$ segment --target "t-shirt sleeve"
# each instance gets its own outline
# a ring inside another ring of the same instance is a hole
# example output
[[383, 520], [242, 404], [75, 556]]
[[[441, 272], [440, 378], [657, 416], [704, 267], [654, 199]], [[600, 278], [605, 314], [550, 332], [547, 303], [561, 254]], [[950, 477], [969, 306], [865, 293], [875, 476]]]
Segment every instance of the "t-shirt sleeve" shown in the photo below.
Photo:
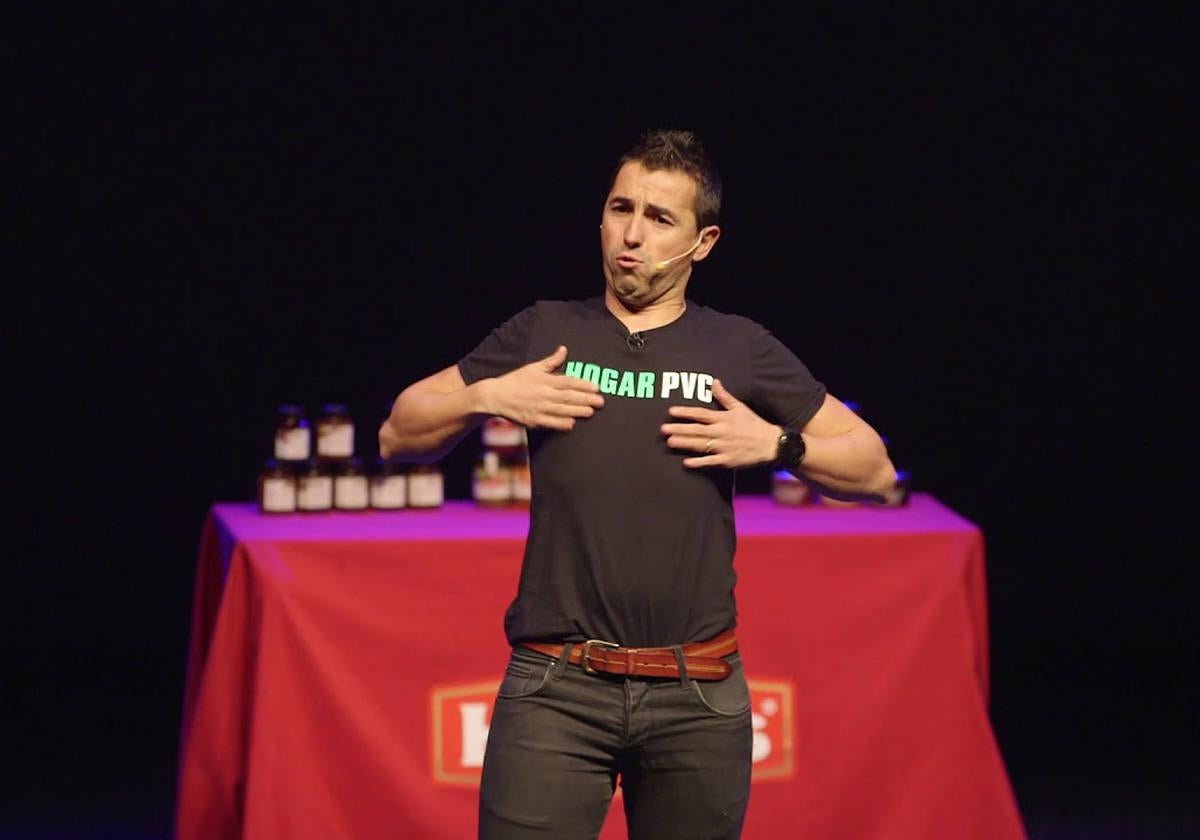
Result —
[[753, 408], [768, 421], [798, 429], [803, 427], [819, 410], [826, 394], [826, 387], [814, 378], [808, 369], [792, 351], [765, 329], [760, 328], [752, 341], [752, 373], [756, 398]]
[[530, 306], [512, 317], [494, 330], [473, 350], [457, 362], [457, 366], [466, 384], [471, 384], [482, 379], [503, 375], [527, 363], [526, 357], [537, 319], [537, 306]]

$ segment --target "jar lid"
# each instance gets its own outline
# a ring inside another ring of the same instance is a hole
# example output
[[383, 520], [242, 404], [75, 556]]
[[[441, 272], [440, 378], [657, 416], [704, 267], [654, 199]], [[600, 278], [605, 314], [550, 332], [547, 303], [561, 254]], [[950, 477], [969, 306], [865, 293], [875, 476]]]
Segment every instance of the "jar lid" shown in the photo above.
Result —
[[322, 413], [327, 416], [343, 416], [349, 414], [348, 406], [344, 404], [331, 403], [323, 404]]
[[291, 468], [290, 464], [271, 457], [265, 461], [263, 467], [265, 471], [278, 472], [289, 472]]
[[299, 417], [303, 417], [305, 413], [304, 409], [301, 405], [286, 404], [278, 406], [277, 412], [280, 416]]
[[329, 466], [322, 459], [314, 457], [309, 459], [303, 463], [303, 467], [301, 473], [305, 475], [319, 475], [328, 474], [330, 470]]
[[374, 474], [379, 475], [402, 475], [408, 467], [407, 462], [401, 461], [400, 458], [389, 458], [377, 457], [374, 461]]
[[351, 456], [342, 460], [338, 463], [340, 474], [347, 475], [353, 475], [362, 474], [363, 470], [363, 463], [361, 458], [357, 456]]

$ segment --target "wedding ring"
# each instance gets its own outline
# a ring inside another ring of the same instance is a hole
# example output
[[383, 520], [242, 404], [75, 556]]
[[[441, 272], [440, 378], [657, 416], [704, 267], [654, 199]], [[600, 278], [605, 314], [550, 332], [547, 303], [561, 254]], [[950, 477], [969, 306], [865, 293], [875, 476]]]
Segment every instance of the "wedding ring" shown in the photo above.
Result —
[[704, 449], [704, 454], [708, 454], [711, 450], [714, 443], [714, 439], [709, 439]]

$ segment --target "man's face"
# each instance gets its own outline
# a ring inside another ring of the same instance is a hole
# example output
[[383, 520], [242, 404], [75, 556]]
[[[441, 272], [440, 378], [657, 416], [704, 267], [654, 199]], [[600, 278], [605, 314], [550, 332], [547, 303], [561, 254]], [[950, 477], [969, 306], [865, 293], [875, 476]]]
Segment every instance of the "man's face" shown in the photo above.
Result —
[[700, 234], [693, 208], [697, 187], [695, 181], [684, 172], [664, 170], [646, 171], [639, 162], [629, 162], [619, 170], [605, 204], [601, 228], [603, 266], [608, 290], [628, 308], [636, 310], [658, 301], [682, 296], [691, 268], [692, 257], [702, 258], [711, 246], [708, 242], [690, 256], [684, 256], [659, 270], [658, 262], [683, 254], [695, 244]]

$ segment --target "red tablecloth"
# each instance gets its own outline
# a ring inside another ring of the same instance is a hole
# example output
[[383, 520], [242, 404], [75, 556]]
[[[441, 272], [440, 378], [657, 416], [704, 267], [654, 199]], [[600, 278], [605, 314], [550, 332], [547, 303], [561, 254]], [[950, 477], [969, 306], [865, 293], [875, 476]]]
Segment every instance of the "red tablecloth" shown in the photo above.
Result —
[[[180, 840], [247, 838], [474, 838], [478, 777], [491, 701], [507, 658], [501, 619], [516, 586], [528, 513], [479, 509], [459, 501], [438, 511], [264, 516], [247, 504], [214, 505], [203, 535], [197, 574], [182, 737], [177, 824]], [[973, 838], [1019, 838], [1025, 835], [987, 716], [988, 672], [983, 540], [978, 529], [926, 495], [916, 495], [907, 509], [784, 509], [763, 498], [736, 498], [739, 638], [753, 697], [755, 734], [754, 782], [744, 838], [757, 838]], [[602, 838], [625, 836], [619, 800], [611, 810]]]

